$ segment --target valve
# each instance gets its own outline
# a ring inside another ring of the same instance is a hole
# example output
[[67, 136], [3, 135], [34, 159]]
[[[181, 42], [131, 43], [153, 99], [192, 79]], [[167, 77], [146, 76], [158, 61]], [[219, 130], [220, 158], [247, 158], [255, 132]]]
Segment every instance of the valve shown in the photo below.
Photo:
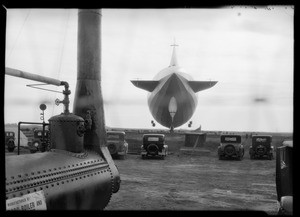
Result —
[[91, 112], [92, 111], [88, 110], [86, 115], [84, 123], [86, 131], [87, 130], [91, 130], [92, 124]]

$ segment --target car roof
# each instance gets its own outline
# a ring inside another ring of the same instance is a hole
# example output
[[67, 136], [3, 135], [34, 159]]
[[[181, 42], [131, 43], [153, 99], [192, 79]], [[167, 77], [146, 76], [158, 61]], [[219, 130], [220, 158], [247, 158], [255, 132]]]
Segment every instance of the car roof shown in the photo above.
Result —
[[125, 132], [123, 131], [107, 131], [107, 133], [114, 134], [125, 134]]

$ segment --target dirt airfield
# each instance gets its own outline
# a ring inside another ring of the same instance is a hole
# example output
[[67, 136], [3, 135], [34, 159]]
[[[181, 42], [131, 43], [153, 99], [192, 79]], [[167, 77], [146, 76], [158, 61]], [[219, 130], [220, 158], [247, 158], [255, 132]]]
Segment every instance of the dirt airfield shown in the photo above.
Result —
[[246, 158], [241, 161], [229, 160], [224, 160], [220, 161], [214, 153], [209, 156], [169, 155], [165, 160], [155, 159], [141, 159], [139, 155], [128, 155], [126, 160], [114, 160], [117, 166], [121, 175], [121, 186], [119, 192], [113, 195], [110, 202], [104, 210], [255, 210], [264, 211], [268, 214], [276, 214], [277, 208], [275, 177], [275, 160], [251, 160]]
[[[119, 192], [113, 195], [110, 202], [104, 210], [174, 210], [237, 211], [263, 211], [268, 214], [277, 214], [278, 209], [275, 176], [275, 167], [276, 159], [270, 160], [265, 159], [257, 160], [250, 160], [249, 153], [249, 147], [251, 144], [250, 134], [242, 133], [242, 140], [245, 150], [245, 154], [243, 160], [219, 160], [217, 154], [217, 149], [221, 136], [217, 133], [208, 133], [203, 147], [195, 148], [201, 152], [183, 152], [179, 150], [184, 148], [184, 134], [174, 134], [166, 133], [166, 142], [169, 146], [171, 153], [165, 160], [157, 159], [141, 159], [140, 155], [136, 154], [129, 154], [125, 160], [116, 159], [115, 162], [119, 170], [122, 182]], [[126, 137], [130, 147], [138, 152], [141, 145], [142, 134], [137, 134], [133, 132], [126, 132]], [[273, 134], [273, 145], [275, 148], [281, 145], [283, 140], [291, 137], [291, 134]]]

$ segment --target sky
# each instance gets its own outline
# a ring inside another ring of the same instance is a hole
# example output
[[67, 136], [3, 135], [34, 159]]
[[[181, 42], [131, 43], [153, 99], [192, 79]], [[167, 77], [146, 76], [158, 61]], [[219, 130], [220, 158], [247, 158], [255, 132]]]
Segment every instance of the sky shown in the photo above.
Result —
[[[106, 125], [110, 127], [127, 128], [153, 128], [151, 124], [152, 117], [147, 104], [147, 92], [136, 87], [129, 81], [135, 79], [152, 80], [159, 71], [169, 66], [174, 40], [179, 45], [176, 49], [178, 62], [194, 80], [214, 80], [219, 82], [213, 87], [198, 93], [198, 105], [192, 119], [192, 127], [188, 128], [188, 122], [177, 129], [196, 129], [201, 125], [202, 130], [235, 131], [293, 132], [294, 74], [294, 6], [277, 6], [261, 7], [229, 6], [224, 8], [142, 9], [102, 9], [102, 51], [101, 80]], [[76, 84], [77, 62], [77, 9], [7, 9], [5, 64], [8, 67], [69, 82], [71, 92], [70, 99], [70, 107], [72, 112]], [[39, 105], [44, 102], [47, 106], [45, 113], [45, 121], [63, 111], [63, 105], [56, 106], [54, 102], [56, 98], [63, 99], [63, 94], [26, 87], [37, 82], [5, 75], [4, 112], [4, 123], [16, 123], [20, 121], [41, 122]], [[62, 92], [62, 87], [48, 85], [43, 88]], [[166, 129], [157, 122], [154, 129]]]

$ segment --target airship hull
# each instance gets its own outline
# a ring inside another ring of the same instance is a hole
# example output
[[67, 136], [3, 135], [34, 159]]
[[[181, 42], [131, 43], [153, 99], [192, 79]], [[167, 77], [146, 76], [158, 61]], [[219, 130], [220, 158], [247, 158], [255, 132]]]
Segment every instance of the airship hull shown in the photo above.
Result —
[[[159, 123], [164, 126], [169, 128], [172, 127], [176, 128], [182, 125], [188, 121], [192, 116], [194, 112], [197, 105], [197, 96], [189, 86], [187, 83], [185, 78], [179, 74], [173, 73], [161, 80], [159, 86], [152, 92], [148, 96], [148, 103], [149, 109], [154, 119]], [[172, 112], [172, 108], [173, 111], [175, 106], [177, 110]], [[172, 114], [174, 115], [172, 119]]]

